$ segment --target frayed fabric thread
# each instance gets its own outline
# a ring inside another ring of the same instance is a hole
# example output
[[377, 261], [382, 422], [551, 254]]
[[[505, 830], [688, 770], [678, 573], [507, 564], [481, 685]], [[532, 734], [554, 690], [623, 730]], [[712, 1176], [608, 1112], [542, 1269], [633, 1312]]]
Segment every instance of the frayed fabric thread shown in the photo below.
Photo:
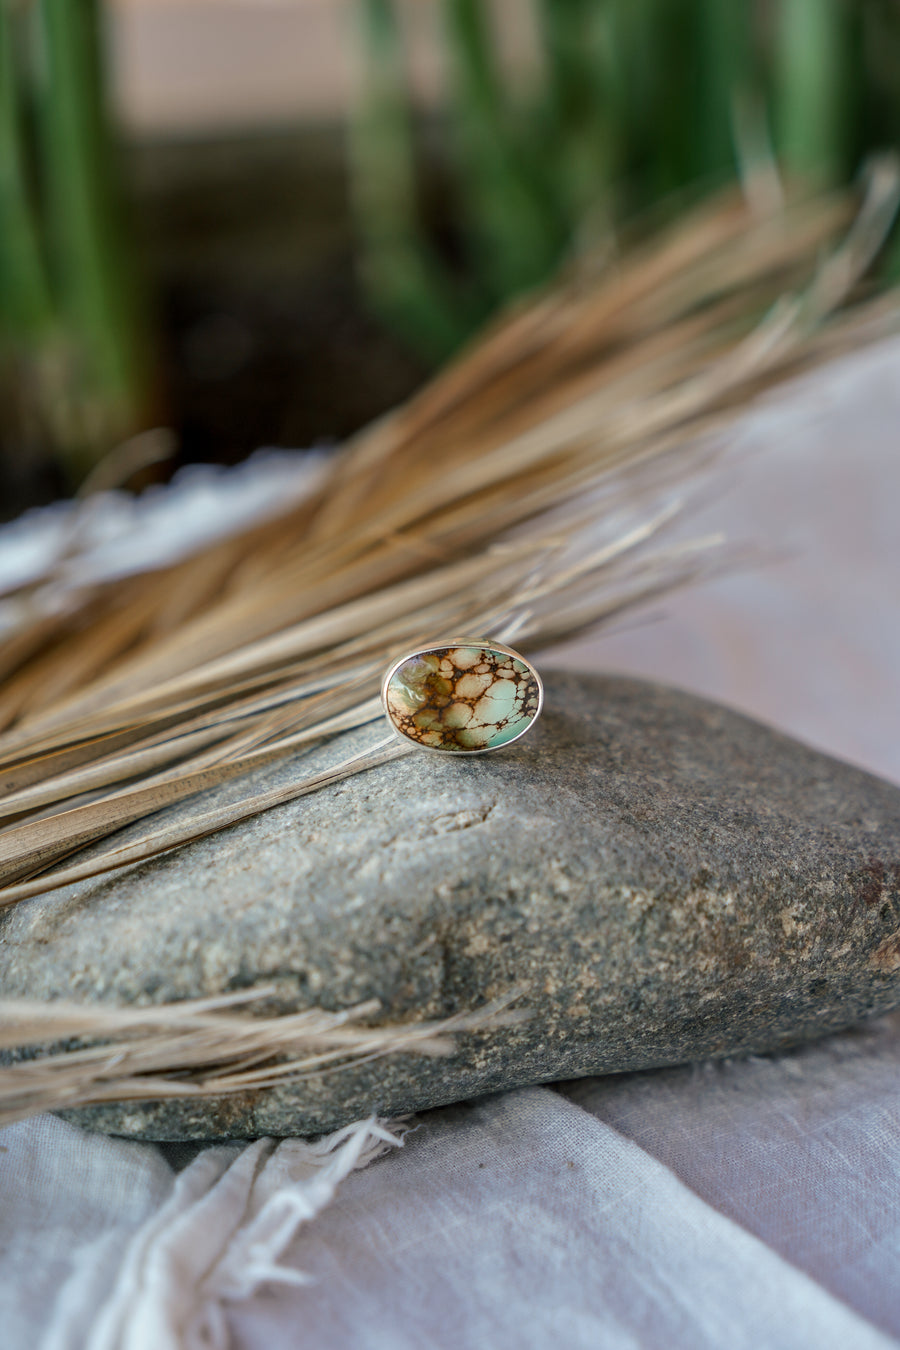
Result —
[[238, 1231], [208, 1285], [211, 1296], [224, 1301], [238, 1301], [249, 1297], [264, 1283], [308, 1284], [311, 1276], [278, 1263], [301, 1225], [312, 1219], [331, 1202], [339, 1185], [352, 1171], [362, 1167], [392, 1146], [401, 1146], [403, 1141], [402, 1127], [389, 1128], [373, 1118], [368, 1121], [346, 1127], [322, 1141], [326, 1146], [322, 1163], [308, 1179], [282, 1188], [269, 1197], [258, 1214]]
[[[203, 1151], [176, 1180], [171, 1196], [133, 1237], [111, 1283], [98, 1300], [102, 1263], [113, 1257], [111, 1252], [88, 1251], [64, 1290], [42, 1350], [226, 1350], [229, 1346], [228, 1308], [252, 1297], [262, 1286], [309, 1284], [311, 1276], [282, 1262], [299, 1229], [329, 1205], [344, 1179], [393, 1147], [401, 1147], [407, 1127], [403, 1121], [382, 1121], [373, 1116], [314, 1141], [262, 1139], [239, 1150], [230, 1145]], [[85, 1281], [85, 1264], [92, 1266], [96, 1278]]]

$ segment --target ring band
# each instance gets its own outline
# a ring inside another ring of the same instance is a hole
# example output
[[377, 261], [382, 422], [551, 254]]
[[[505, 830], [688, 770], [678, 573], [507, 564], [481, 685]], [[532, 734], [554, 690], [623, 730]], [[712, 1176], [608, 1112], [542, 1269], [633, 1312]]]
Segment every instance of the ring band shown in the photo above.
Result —
[[394, 731], [422, 748], [443, 752], [481, 754], [510, 745], [528, 731], [540, 713], [543, 702], [543, 685], [535, 668], [517, 652], [497, 642], [464, 639], [414, 650], [399, 658], [386, 673], [381, 688], [385, 713]]

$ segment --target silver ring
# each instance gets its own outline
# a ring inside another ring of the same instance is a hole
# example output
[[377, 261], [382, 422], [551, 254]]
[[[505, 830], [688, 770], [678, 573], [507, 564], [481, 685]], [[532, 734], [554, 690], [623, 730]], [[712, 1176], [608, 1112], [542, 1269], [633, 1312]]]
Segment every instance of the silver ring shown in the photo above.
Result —
[[421, 648], [403, 655], [389, 668], [382, 683], [382, 701], [389, 723], [398, 734], [422, 748], [443, 753], [483, 754], [513, 744], [533, 726], [543, 707], [543, 686], [537, 671], [521, 654], [498, 642], [466, 638]]

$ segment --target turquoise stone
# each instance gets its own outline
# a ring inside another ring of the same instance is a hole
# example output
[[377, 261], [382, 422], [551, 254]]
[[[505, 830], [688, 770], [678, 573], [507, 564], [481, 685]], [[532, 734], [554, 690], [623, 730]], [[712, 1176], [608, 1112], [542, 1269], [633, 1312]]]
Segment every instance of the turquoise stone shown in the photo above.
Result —
[[524, 660], [504, 650], [487, 645], [467, 645], [440, 647], [419, 651], [401, 662], [390, 674], [382, 693], [388, 718], [399, 733], [424, 747], [453, 752], [481, 752], [504, 746], [524, 733], [538, 716], [541, 704], [541, 685], [536, 673]]

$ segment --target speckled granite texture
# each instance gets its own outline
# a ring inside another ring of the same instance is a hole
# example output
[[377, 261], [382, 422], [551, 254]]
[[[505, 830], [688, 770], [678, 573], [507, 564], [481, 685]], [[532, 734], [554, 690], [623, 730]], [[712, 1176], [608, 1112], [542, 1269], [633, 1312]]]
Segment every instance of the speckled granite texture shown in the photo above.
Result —
[[[115, 1133], [165, 1139], [312, 1133], [376, 1111], [396, 1114], [523, 1084], [783, 1047], [900, 1004], [900, 790], [716, 705], [639, 680], [555, 674], [546, 680], [546, 709], [536, 728], [518, 746], [481, 758], [414, 754], [257, 817], [151, 864], [23, 903], [5, 917], [0, 934], [0, 993], [144, 1002], [207, 994], [274, 979], [284, 1007], [341, 1007], [375, 996], [389, 1019], [445, 1016], [525, 984], [530, 1017], [522, 1026], [460, 1038], [458, 1055], [435, 1061], [404, 1055], [267, 1092], [205, 1102], [110, 1106], [77, 1113], [79, 1122]], [[321, 761], [384, 732], [369, 728], [317, 753]], [[271, 783], [297, 769], [284, 763], [264, 775]]]

